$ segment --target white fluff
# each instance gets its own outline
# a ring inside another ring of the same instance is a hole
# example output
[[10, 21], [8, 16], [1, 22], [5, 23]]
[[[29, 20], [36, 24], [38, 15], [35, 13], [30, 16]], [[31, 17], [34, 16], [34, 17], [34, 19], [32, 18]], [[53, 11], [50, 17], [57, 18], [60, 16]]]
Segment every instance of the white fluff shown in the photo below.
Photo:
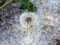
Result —
[[25, 20], [27, 17], [31, 17], [32, 19], [31, 25], [36, 25], [38, 20], [38, 18], [37, 14], [30, 12], [25, 12], [23, 13], [22, 13], [19, 20], [22, 27], [26, 28], [27, 26], [27, 24]]

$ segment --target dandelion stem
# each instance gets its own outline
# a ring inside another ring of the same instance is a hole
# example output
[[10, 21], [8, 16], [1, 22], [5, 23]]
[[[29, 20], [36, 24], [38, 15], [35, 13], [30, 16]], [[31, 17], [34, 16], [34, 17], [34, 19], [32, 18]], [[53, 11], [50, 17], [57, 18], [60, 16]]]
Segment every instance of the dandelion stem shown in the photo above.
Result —
[[30, 30], [30, 24], [27, 23], [27, 32], [29, 36]]
[[6, 5], [12, 1], [13, 0], [11, 0], [7, 2], [0, 7], [0, 9], [1, 9], [6, 6]]

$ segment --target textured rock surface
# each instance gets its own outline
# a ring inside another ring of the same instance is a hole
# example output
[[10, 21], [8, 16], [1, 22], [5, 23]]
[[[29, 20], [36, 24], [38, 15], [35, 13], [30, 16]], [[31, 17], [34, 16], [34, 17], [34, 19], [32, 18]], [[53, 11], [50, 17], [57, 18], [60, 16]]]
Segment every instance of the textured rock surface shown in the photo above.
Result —
[[[54, 40], [55, 39], [60, 36], [60, 21], [55, 22], [57, 21], [53, 22], [54, 26], [55, 26], [57, 27], [53, 30], [49, 29], [43, 29], [39, 26], [34, 26], [31, 28], [31, 32], [30, 32], [29, 36], [27, 36], [27, 32], [25, 28], [24, 30], [20, 25], [19, 21], [19, 17], [24, 11], [19, 10], [18, 7], [20, 7], [16, 4], [17, 5], [12, 4], [8, 6], [7, 10], [4, 11], [3, 14], [4, 15], [3, 18], [4, 21], [3, 22], [1, 25], [0, 30], [0, 45], [55, 45]], [[60, 19], [60, 1], [58, 0], [31, 0], [29, 1], [33, 2], [33, 4], [37, 7], [37, 11], [34, 13], [38, 14], [39, 20], [41, 22], [43, 22], [42, 18], [46, 16], [46, 15], [50, 15], [54, 17], [54, 19]], [[19, 5], [20, 5], [20, 4], [19, 3]], [[15, 6], [12, 6], [13, 5]], [[0, 12], [1, 12], [1, 11], [0, 10]]]

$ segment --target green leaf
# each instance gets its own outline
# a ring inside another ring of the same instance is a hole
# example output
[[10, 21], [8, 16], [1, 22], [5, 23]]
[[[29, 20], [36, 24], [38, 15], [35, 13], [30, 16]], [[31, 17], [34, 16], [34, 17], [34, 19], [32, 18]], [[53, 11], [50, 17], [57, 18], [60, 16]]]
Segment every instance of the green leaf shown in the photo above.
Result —
[[47, 23], [46, 25], [45, 23], [43, 26], [44, 29], [47, 29], [48, 27]]
[[30, 12], [36, 11], [36, 8], [31, 2], [28, 4], [29, 8], [28, 6], [28, 11], [32, 11]]
[[26, 5], [22, 4], [20, 8], [19, 6], [19, 9], [25, 10], [29, 7]]
[[29, 1], [27, 0], [21, 0], [19, 1], [23, 4], [28, 4]]
[[55, 29], [53, 28], [55, 27], [50, 25], [49, 28], [51, 29]]
[[48, 27], [48, 25], [44, 23], [40, 23], [40, 26], [43, 26], [44, 29], [47, 29]]
[[36, 7], [30, 2], [27, 0], [21, 0], [19, 1], [23, 4], [18, 8], [23, 10], [27, 10], [31, 12], [32, 12], [36, 11]]
[[43, 26], [44, 29], [47, 29], [48, 28], [52, 30], [55, 28], [54, 26], [43, 23], [40, 23], [40, 26]]

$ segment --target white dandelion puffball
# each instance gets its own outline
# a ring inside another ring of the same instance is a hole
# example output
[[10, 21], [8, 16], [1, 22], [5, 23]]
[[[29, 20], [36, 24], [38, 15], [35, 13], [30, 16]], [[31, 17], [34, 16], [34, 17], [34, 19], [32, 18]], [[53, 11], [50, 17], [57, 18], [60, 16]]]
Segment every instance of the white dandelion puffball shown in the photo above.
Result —
[[45, 18], [44, 16], [44, 20], [50, 22], [54, 20], [55, 19], [51, 16], [46, 16]]
[[26, 12], [22, 13], [19, 20], [22, 27], [26, 28], [27, 26], [27, 22], [30, 22], [30, 25], [36, 25], [37, 23], [38, 18], [37, 14], [30, 12]]

